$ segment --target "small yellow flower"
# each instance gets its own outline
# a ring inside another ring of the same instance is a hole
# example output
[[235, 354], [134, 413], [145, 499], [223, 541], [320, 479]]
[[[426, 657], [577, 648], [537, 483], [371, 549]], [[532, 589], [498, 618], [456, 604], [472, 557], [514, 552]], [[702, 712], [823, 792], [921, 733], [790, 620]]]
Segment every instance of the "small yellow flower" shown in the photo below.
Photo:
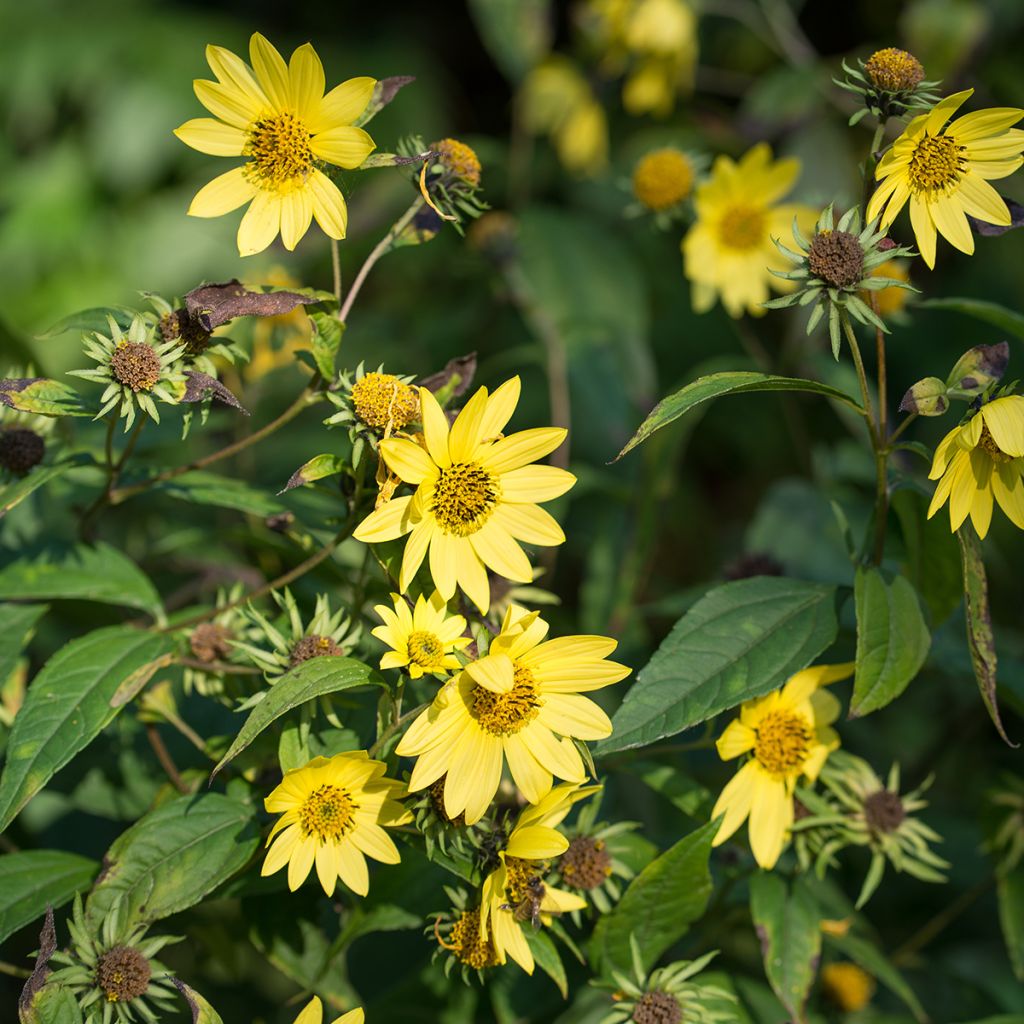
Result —
[[1010, 395], [988, 402], [962, 426], [954, 428], [941, 441], [935, 453], [929, 479], [939, 480], [928, 513], [929, 519], [949, 500], [951, 531], [957, 531], [969, 514], [979, 537], [985, 538], [990, 525], [994, 499], [1017, 527], [1024, 530], [1024, 396]]
[[[874, 293], [877, 314], [884, 319], [903, 310], [911, 293], [908, 289], [893, 286], [889, 286]], [[893, 259], [880, 264], [870, 272], [870, 276], [893, 279], [909, 283], [910, 277], [906, 261]], [[869, 292], [860, 292], [862, 298], [870, 305]]]
[[634, 194], [639, 201], [650, 210], [659, 211], [674, 207], [689, 195], [694, 181], [693, 166], [685, 154], [672, 147], [665, 147], [648, 153], [638, 161], [634, 169], [632, 182]]
[[401, 592], [405, 593], [428, 553], [431, 576], [442, 600], [449, 601], [458, 587], [486, 614], [491, 600], [486, 568], [517, 582], [532, 582], [534, 572], [519, 542], [550, 547], [564, 542], [564, 534], [557, 522], [537, 504], [563, 495], [576, 481], [572, 474], [557, 467], [529, 465], [559, 447], [568, 432], [560, 428], [538, 428], [502, 435], [519, 399], [520, 382], [517, 376], [490, 394], [481, 387], [451, 425], [432, 392], [419, 388], [424, 437], [423, 446], [403, 438], [384, 439], [379, 446], [383, 461], [401, 480], [416, 487], [414, 496], [394, 498], [369, 515], [354, 532], [355, 539], [372, 544], [408, 535], [399, 579]]
[[412, 611], [406, 601], [399, 594], [391, 594], [395, 610], [379, 604], [374, 610], [385, 624], [372, 630], [372, 634], [393, 649], [381, 656], [380, 669], [404, 668], [413, 680], [427, 674], [445, 677], [451, 671], [461, 669], [461, 663], [453, 652], [461, 649], [470, 643], [470, 637], [462, 635], [466, 628], [466, 621], [462, 615], [448, 615], [446, 602], [435, 592], [429, 601], [420, 594]]
[[366, 856], [390, 865], [400, 863], [399, 852], [382, 826], [396, 826], [408, 818], [407, 812], [395, 798], [405, 794], [402, 783], [385, 777], [386, 764], [368, 758], [366, 751], [351, 751], [328, 758], [317, 757], [301, 768], [286, 773], [281, 784], [264, 800], [267, 812], [282, 814], [268, 837], [269, 850], [260, 873], [265, 877], [288, 865], [288, 889], [296, 891], [315, 865], [319, 880], [328, 897], [333, 894], [338, 877], [357, 895], [367, 895], [369, 884]]
[[[314, 996], [295, 1019], [294, 1024], [322, 1024], [323, 1018], [323, 1007], [319, 997]], [[345, 1013], [334, 1020], [331, 1024], [363, 1024], [365, 1017], [364, 1010], [360, 1007]]]
[[354, 382], [351, 392], [352, 406], [356, 417], [369, 427], [385, 430], [389, 425], [394, 429], [400, 430], [419, 416], [419, 401], [417, 391], [394, 375], [374, 371], [365, 374]]
[[911, 91], [924, 80], [924, 68], [915, 56], [906, 51], [897, 48], [889, 47], [873, 53], [865, 63], [864, 70], [871, 82], [879, 89], [889, 92], [898, 93]]
[[773, 161], [769, 145], [762, 143], [752, 148], [738, 163], [723, 155], [715, 160], [710, 178], [696, 189], [694, 204], [697, 218], [682, 242], [685, 275], [692, 283], [694, 310], [706, 313], [719, 296], [729, 315], [738, 318], [746, 311], [755, 316], [764, 314], [763, 303], [769, 299], [769, 286], [779, 291], [792, 291], [793, 283], [771, 275], [770, 269], [789, 270], [788, 262], [775, 244], [776, 238], [791, 249], [796, 245], [791, 228], [795, 217], [802, 232], [811, 233], [817, 214], [809, 207], [778, 202], [792, 187], [800, 171], [800, 162], [794, 158]]
[[830, 1001], [844, 1013], [853, 1013], [863, 1009], [868, 1005], [875, 991], [875, 982], [871, 975], [852, 962], [829, 963], [822, 968], [820, 977], [823, 992]]
[[368, 77], [350, 79], [325, 94], [325, 73], [318, 55], [308, 42], [295, 50], [288, 64], [268, 40], [257, 32], [250, 40], [251, 67], [225, 48], [209, 45], [205, 54], [217, 81], [194, 80], [196, 97], [216, 117], [191, 119], [174, 131], [185, 144], [208, 155], [249, 158], [246, 163], [214, 179], [196, 194], [187, 213], [199, 217], [218, 217], [250, 203], [237, 232], [240, 255], [251, 255], [266, 249], [280, 232], [285, 248], [292, 250], [307, 231], [313, 217], [331, 239], [345, 238], [348, 211], [342, 194], [321, 168], [326, 163], [350, 169], [359, 166], [376, 146], [367, 132], [353, 125], [367, 107], [377, 82]]
[[492, 641], [488, 655], [467, 665], [455, 680], [439, 692], [432, 705], [413, 722], [396, 749], [399, 755], [418, 757], [409, 782], [410, 791], [423, 790], [445, 775], [444, 810], [451, 820], [463, 812], [468, 825], [482, 818], [497, 791], [506, 760], [513, 780], [530, 803], [539, 803], [551, 790], [554, 777], [581, 784], [587, 773], [573, 739], [598, 740], [611, 734], [611, 723], [604, 711], [582, 693], [620, 682], [631, 670], [607, 659], [618, 645], [614, 639], [595, 636], [570, 636], [545, 641], [549, 626], [537, 615], [512, 606], [506, 613], [500, 634]]
[[946, 125], [947, 121], [974, 92], [971, 88], [941, 100], [930, 112], [914, 118], [878, 163], [875, 176], [880, 182], [867, 208], [868, 222], [880, 216], [879, 227], [885, 231], [909, 200], [911, 224], [920, 253], [929, 268], [934, 268], [937, 231], [957, 249], [969, 255], [974, 253], [974, 238], [966, 215], [997, 225], [1008, 225], [1012, 222], [1006, 204], [988, 181], [1007, 177], [1023, 164], [1024, 132], [1010, 127], [1024, 116], [1024, 110], [1016, 108], [995, 108], [966, 114]]
[[624, 45], [637, 58], [623, 85], [623, 104], [627, 112], [634, 116], [649, 114], [663, 118], [671, 114], [678, 91], [691, 91], [697, 60], [697, 19], [690, 6], [683, 0], [635, 0], [625, 26]]
[[840, 712], [839, 700], [821, 686], [847, 678], [853, 673], [853, 663], [814, 666], [793, 675], [781, 689], [742, 705], [739, 718], [732, 721], [716, 743], [720, 758], [730, 760], [750, 752], [751, 756], [723, 790], [712, 811], [712, 819], [724, 813], [724, 819], [712, 845], [724, 843], [749, 816], [749, 835], [753, 855], [760, 866], [771, 870], [780, 855], [793, 820], [793, 793], [799, 776], [816, 779], [830, 752], [839, 746], [839, 737], [831, 727]]

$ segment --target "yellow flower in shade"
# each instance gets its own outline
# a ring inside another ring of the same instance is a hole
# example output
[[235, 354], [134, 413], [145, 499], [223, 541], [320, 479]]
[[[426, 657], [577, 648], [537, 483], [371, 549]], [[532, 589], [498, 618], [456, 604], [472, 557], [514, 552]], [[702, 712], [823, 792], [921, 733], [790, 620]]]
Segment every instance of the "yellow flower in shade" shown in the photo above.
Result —
[[823, 993], [832, 1004], [845, 1013], [855, 1013], [865, 1008], [871, 1000], [876, 987], [874, 979], [858, 965], [851, 962], [838, 962], [824, 965], [821, 970], [820, 979]]
[[412, 679], [421, 678], [425, 673], [445, 677], [450, 671], [461, 669], [461, 663], [453, 652], [461, 649], [471, 642], [471, 638], [463, 635], [467, 621], [460, 615], [448, 615], [446, 602], [435, 592], [428, 601], [420, 594], [412, 611], [404, 598], [397, 594], [391, 594], [395, 610], [379, 604], [374, 610], [385, 624], [372, 630], [373, 635], [393, 649], [381, 656], [380, 669], [404, 668]]
[[287, 772], [281, 784], [264, 800], [267, 812], [281, 815], [268, 838], [269, 849], [260, 874], [267, 876], [288, 865], [288, 887], [293, 892], [304, 882], [315, 862], [318, 879], [327, 895], [332, 896], [338, 877], [357, 895], [367, 895], [369, 884], [366, 856], [387, 864], [399, 864], [399, 852], [382, 826], [395, 826], [408, 820], [408, 814], [396, 798], [405, 794], [403, 783], [384, 777], [386, 764], [368, 758], [366, 751], [351, 751], [328, 758], [316, 757], [304, 767]]
[[[322, 1024], [323, 1018], [323, 1007], [319, 997], [314, 996], [295, 1019], [294, 1024]], [[365, 1017], [364, 1010], [360, 1007], [347, 1012], [334, 1020], [331, 1024], [363, 1024]]]
[[1024, 396], [1010, 395], [988, 402], [962, 426], [956, 427], [945, 436], [936, 450], [928, 479], [939, 480], [928, 513], [929, 519], [949, 500], [951, 531], [957, 531], [969, 514], [979, 537], [984, 538], [990, 526], [994, 499], [1017, 528], [1024, 529]]
[[721, 793], [712, 811], [712, 819], [724, 813], [724, 819], [712, 845], [724, 843], [749, 816], [749, 842], [758, 865], [771, 870], [781, 853], [793, 820], [793, 791], [801, 775], [815, 781], [830, 752], [839, 746], [839, 737], [830, 726], [841, 710], [837, 697], [820, 687], [849, 677], [854, 671], [853, 663], [813, 666], [793, 675], [781, 689], [742, 705], [739, 718], [732, 721], [717, 742], [719, 757], [726, 760], [753, 753]]
[[794, 158], [773, 161], [770, 147], [762, 142], [747, 152], [738, 163], [726, 156], [716, 158], [709, 179], [696, 189], [694, 203], [697, 218], [682, 242], [685, 275], [692, 282], [692, 301], [695, 312], [707, 312], [719, 296], [729, 315], [738, 318], [746, 311], [755, 316], [764, 314], [762, 304], [769, 299], [769, 286], [779, 291], [791, 291], [794, 283], [771, 275], [770, 269], [789, 270], [788, 262], [775, 244], [776, 239], [790, 248], [796, 247], [792, 231], [794, 217], [803, 232], [812, 232], [817, 213], [809, 207], [777, 202], [790, 191], [800, 171], [800, 162]]
[[266, 249], [280, 232], [285, 248], [293, 250], [314, 219], [331, 239], [345, 238], [348, 208], [339, 189], [321, 169], [326, 163], [346, 168], [358, 167], [376, 146], [368, 134], [353, 124], [367, 108], [377, 82], [369, 77], [353, 78], [325, 93], [325, 74], [319, 57], [308, 42], [294, 51], [288, 65], [268, 40], [256, 32], [250, 40], [251, 67], [223, 47], [208, 46], [205, 54], [217, 81], [195, 79], [194, 88], [199, 101], [216, 117], [191, 119], [174, 131], [185, 144], [211, 156], [246, 157], [248, 162], [217, 177], [197, 193], [187, 213], [196, 217], [218, 217], [249, 203], [239, 227], [237, 239], [240, 255], [251, 255]]
[[549, 859], [562, 855], [569, 846], [568, 840], [557, 829], [576, 802], [597, 792], [600, 787], [580, 788], [579, 784], [564, 784], [552, 789], [537, 805], [524, 808], [508, 837], [506, 848], [499, 853], [500, 865], [485, 879], [482, 890], [480, 913], [480, 934], [490, 937], [498, 962], [504, 964], [509, 956], [528, 973], [533, 973], [534, 961], [523, 928], [524, 923], [551, 924], [552, 915], [585, 908], [587, 902], [581, 896], [549, 886], [542, 880], [549, 868]]
[[677, 92], [692, 89], [697, 59], [697, 18], [685, 0], [636, 0], [625, 27], [624, 44], [638, 59], [624, 82], [622, 96], [625, 110], [633, 116], [648, 114], [664, 118], [672, 112]]
[[501, 433], [513, 414], [521, 389], [517, 376], [489, 395], [486, 388], [480, 388], [451, 425], [431, 391], [420, 387], [424, 445], [402, 438], [384, 439], [379, 450], [387, 466], [404, 481], [418, 488], [413, 496], [394, 498], [368, 516], [355, 531], [354, 538], [371, 544], [408, 535], [400, 575], [400, 590], [405, 593], [428, 553], [431, 577], [443, 601], [450, 600], [458, 587], [486, 614], [491, 599], [486, 569], [517, 582], [532, 582], [533, 570], [519, 542], [545, 546], [561, 544], [565, 538], [559, 524], [536, 503], [549, 501], [565, 493], [576, 480], [572, 474], [556, 467], [529, 465], [559, 447], [568, 432], [560, 428], [534, 428], [505, 436]]
[[[877, 314], [884, 319], [903, 310], [911, 293], [909, 290], [895, 286], [890, 286], [874, 292]], [[909, 283], [910, 277], [905, 260], [892, 259], [877, 266], [871, 271], [869, 276], [893, 279]], [[870, 292], [860, 292], [862, 299], [870, 305]]]
[[988, 181], [1007, 177], [1023, 164], [1024, 132], [1010, 127], [1024, 116], [1024, 110], [1016, 108], [995, 108], [966, 114], [946, 125], [947, 121], [974, 92], [970, 88], [940, 101], [930, 112], [914, 118], [878, 163], [875, 176], [881, 183], [870, 200], [867, 211], [868, 222], [881, 217], [879, 227], [885, 231], [909, 199], [911, 223], [920, 253], [930, 269], [935, 266], [936, 230], [956, 248], [968, 255], [974, 253], [974, 238], [966, 215], [997, 225], [1008, 225], [1012, 222], [1006, 204]]
[[694, 178], [694, 170], [692, 162], [684, 153], [672, 147], [665, 147], [648, 153], [638, 161], [634, 168], [632, 182], [634, 195], [649, 210], [658, 211], [669, 209], [677, 205], [690, 194]]
[[581, 693], [608, 686], [623, 679], [630, 671], [626, 666], [606, 660], [618, 645], [614, 639], [596, 636], [571, 636], [544, 641], [549, 627], [538, 615], [513, 605], [506, 613], [499, 636], [495, 637], [486, 656], [469, 664], [413, 723], [396, 748], [399, 755], [418, 757], [409, 782], [411, 792], [426, 788], [445, 775], [444, 811], [451, 820], [464, 813], [467, 825], [481, 819], [499, 786], [505, 761], [516, 784], [530, 803], [536, 804], [550, 792], [554, 777], [579, 784], [587, 777], [585, 767], [573, 740], [598, 740], [611, 734], [611, 723], [604, 711]]

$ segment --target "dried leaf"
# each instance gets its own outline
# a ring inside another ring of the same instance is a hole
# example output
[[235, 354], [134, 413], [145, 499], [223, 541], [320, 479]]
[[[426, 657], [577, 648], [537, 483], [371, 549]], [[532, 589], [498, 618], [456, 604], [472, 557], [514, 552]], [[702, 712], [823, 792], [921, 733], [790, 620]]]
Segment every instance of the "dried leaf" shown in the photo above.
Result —
[[415, 76], [391, 76], [377, 81], [371, 98], [363, 113], [355, 122], [355, 127], [363, 127], [394, 99], [398, 92], [405, 86], [415, 81]]
[[477, 356], [475, 351], [448, 361], [442, 370], [421, 379], [415, 383], [440, 396], [443, 392], [444, 397], [449, 400], [464, 394], [472, 384], [477, 366]]
[[1010, 223], [1006, 225], [998, 225], [979, 220], [969, 215], [967, 218], [974, 232], [983, 236], [997, 236], [1024, 225], [1024, 206], [1004, 196], [1000, 196], [1006, 205], [1010, 215]]
[[950, 372], [946, 382], [948, 388], [970, 395], [979, 394], [1002, 378], [1007, 368], [1009, 359], [1009, 345], [1006, 340], [993, 345], [979, 345], [970, 349], [962, 355]]
[[43, 986], [50, 971], [47, 965], [57, 947], [53, 910], [52, 906], [48, 904], [43, 927], [39, 939], [39, 948], [32, 973], [26, 982], [20, 995], [18, 1003], [19, 1016], [22, 1020], [26, 1019], [36, 996]]
[[949, 402], [946, 384], [937, 377], [927, 377], [913, 384], [903, 396], [899, 407], [900, 411], [914, 413], [924, 416], [936, 416], [944, 414], [949, 408]]
[[222, 402], [238, 410], [247, 416], [251, 415], [228, 388], [214, 377], [198, 371], [191, 371], [186, 373], [186, 388], [181, 401], [188, 403], [200, 402], [212, 398], [217, 398]]
[[187, 312], [203, 330], [208, 332], [239, 316], [277, 316], [287, 314], [300, 305], [311, 305], [322, 301], [318, 296], [287, 291], [261, 292], [250, 291], [236, 279], [222, 284], [202, 285], [188, 293], [184, 299]]

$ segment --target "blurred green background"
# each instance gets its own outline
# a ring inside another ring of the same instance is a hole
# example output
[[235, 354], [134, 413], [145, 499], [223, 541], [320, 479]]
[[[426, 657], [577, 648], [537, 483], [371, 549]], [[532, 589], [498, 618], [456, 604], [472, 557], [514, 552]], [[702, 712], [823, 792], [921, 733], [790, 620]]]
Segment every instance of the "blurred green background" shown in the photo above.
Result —
[[[52, 377], [86, 363], [73, 333], [36, 340], [47, 327], [79, 308], [138, 303], [142, 290], [177, 296], [204, 280], [331, 286], [330, 250], [314, 230], [291, 255], [279, 247], [243, 261], [233, 245], [239, 214], [208, 221], [184, 216], [193, 193], [228, 164], [192, 152], [170, 133], [200, 111], [190, 80], [208, 75], [202, 47], [212, 41], [245, 55], [250, 32], [260, 30], [285, 52], [310, 39], [324, 60], [329, 85], [357, 74], [417, 76], [371, 127], [382, 151], [412, 132], [431, 140], [452, 134], [474, 145], [484, 164], [484, 198], [519, 219], [518, 255], [531, 300], [523, 304], [481, 251], [449, 229], [427, 246], [392, 253], [374, 270], [345, 334], [341, 361], [423, 376], [467, 351], [479, 353], [478, 382], [493, 386], [518, 371], [525, 383], [515, 427], [549, 422], [552, 397], [571, 408], [571, 466], [581, 482], [558, 510], [569, 539], [540, 583], [558, 595], [557, 629], [616, 634], [624, 660], [639, 668], [678, 616], [746, 553], [768, 554], [788, 575], [848, 584], [853, 576], [827, 501], [840, 500], [857, 532], [868, 520], [873, 469], [862, 440], [816, 398], [730, 397], [617, 462], [608, 464], [658, 398], [703, 372], [751, 366], [751, 335], [775, 368], [852, 386], [846, 364], [833, 365], [823, 335], [804, 342], [802, 320], [784, 313], [736, 325], [721, 310], [694, 316], [678, 250], [682, 227], [660, 232], [648, 218], [626, 218], [632, 165], [646, 150], [670, 142], [695, 153], [739, 155], [758, 140], [804, 161], [795, 197], [812, 205], [853, 205], [871, 126], [846, 127], [847, 102], [829, 83], [842, 58], [894, 44], [912, 49], [946, 93], [973, 85], [973, 107], [1024, 105], [1024, 6], [1016, 0], [816, 3], [707, 3], [700, 12], [696, 88], [664, 119], [630, 117], [621, 108], [620, 87], [577, 50], [573, 4], [552, 6], [550, 45], [577, 56], [609, 118], [610, 165], [592, 176], [567, 174], [546, 139], [526, 140], [513, 113], [517, 82], [505, 72], [530, 58], [527, 32], [539, 2], [357, 5], [206, 2], [4, 0], [0, 47], [0, 344], [6, 366], [27, 364]], [[841, 726], [845, 744], [883, 769], [899, 758], [909, 784], [936, 772], [928, 821], [945, 836], [952, 882], [939, 888], [889, 875], [867, 912], [891, 949], [964, 893], [973, 894], [964, 912], [904, 968], [937, 1022], [1024, 1012], [1000, 936], [978, 809], [1002, 769], [1021, 771], [1021, 756], [999, 744], [975, 690], [957, 609], [937, 622], [930, 664], [903, 698], [879, 715]], [[168, 590], [274, 573], [291, 554], [267, 531], [250, 540], [238, 513], [179, 505], [172, 515], [148, 498], [108, 513], [100, 534], [120, 543]], [[295, 991], [283, 973], [268, 972], [249, 946], [247, 908], [227, 899], [189, 915], [187, 943], [167, 955], [184, 977], [210, 978], [202, 988], [227, 1020], [291, 1021], [295, 1008], [269, 1012]], [[153, 795], [136, 777], [134, 741], [128, 736], [116, 771], [93, 764], [92, 790], [60, 776], [18, 823], [25, 841], [98, 854]], [[412, 930], [357, 942], [348, 972], [376, 1020], [489, 1020], [490, 1008], [457, 1001], [425, 970], [431, 945]], [[253, 421], [220, 411], [183, 446], [173, 425], [146, 434], [139, 455], [170, 466], [267, 421], [289, 402], [305, 379], [288, 353], [298, 328], [248, 324], [231, 333], [255, 350], [253, 367], [232, 380]], [[985, 549], [992, 585], [1008, 732], [1024, 737], [1023, 537], [998, 512]], [[911, 273], [924, 298], [971, 295], [1018, 309], [1024, 274], [1024, 231], [981, 240], [971, 259], [942, 244], [935, 273], [916, 260]], [[919, 377], [945, 374], [965, 348], [1004, 339], [997, 329], [953, 313], [913, 308], [889, 341], [891, 405]], [[411, 197], [409, 181], [396, 170], [344, 175], [351, 217], [342, 255], [346, 280]], [[231, 472], [272, 495], [299, 464], [331, 444], [315, 409]], [[696, 823], [632, 780], [628, 763], [612, 778], [609, 812], [642, 819], [649, 839], [664, 846]], [[70, 531], [56, 503], [80, 500], [71, 483], [26, 503], [5, 521], [2, 555]], [[515, 1003], [523, 1020], [591, 1020], [562, 1012], [549, 981], [518, 979]], [[440, 910], [444, 897], [418, 882], [416, 862], [373, 881], [416, 911]], [[728, 968], [757, 959], [748, 923], [718, 936]], [[709, 754], [684, 760], [663, 756], [717, 791], [729, 773]], [[538, 309], [568, 361], [567, 392], [551, 391], [550, 340], [536, 334]], [[313, 528], [331, 511], [320, 495], [297, 493], [279, 500]], [[39, 651], [82, 624], [102, 624], [105, 611], [85, 608], [41, 639]], [[897, 1004], [882, 994], [860, 1020], [899, 1020]], [[953, 422], [915, 425], [910, 436], [932, 445]], [[12, 962], [33, 947], [34, 935], [22, 932], [0, 957]], [[309, 886], [294, 901], [309, 916], [326, 912]], [[1011, 338], [1010, 380], [1021, 373], [1020, 338]], [[906, 461], [901, 470], [920, 489], [923, 464]], [[1024, 202], [1020, 173], [999, 190]], [[13, 1007], [14, 982], [0, 977], [0, 999]], [[212, 516], [218, 542], [196, 548]], [[910, 241], [904, 217], [892, 233]], [[294, 908], [280, 904], [282, 930]]]

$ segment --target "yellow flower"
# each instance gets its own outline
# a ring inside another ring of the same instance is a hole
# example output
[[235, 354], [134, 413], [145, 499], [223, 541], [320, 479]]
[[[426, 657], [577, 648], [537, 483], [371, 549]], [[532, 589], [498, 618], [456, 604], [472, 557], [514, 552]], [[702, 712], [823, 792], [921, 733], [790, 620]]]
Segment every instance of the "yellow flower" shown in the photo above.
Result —
[[679, 88], [689, 91], [692, 87], [697, 58], [697, 24], [693, 10], [682, 0], [639, 0], [634, 5], [625, 28], [624, 42], [627, 49], [638, 56], [638, 62], [630, 72], [623, 86], [623, 106], [633, 117], [649, 113], [663, 118], [671, 113]]
[[979, 537], [985, 538], [990, 525], [994, 498], [1007, 516], [1018, 528], [1024, 528], [1024, 396], [1010, 395], [988, 402], [965, 424], [950, 431], [937, 447], [928, 479], [939, 480], [928, 513], [929, 519], [949, 500], [951, 530], [956, 532], [969, 514]]
[[762, 305], [769, 297], [769, 285], [779, 291], [792, 291], [793, 283], [773, 276], [768, 269], [787, 270], [790, 266], [775, 244], [775, 238], [790, 248], [796, 247], [792, 231], [794, 216], [804, 233], [812, 232], [816, 214], [811, 208], [792, 204], [778, 205], [778, 201], [789, 192], [800, 171], [800, 162], [794, 158], [773, 161], [769, 145], [760, 142], [737, 163], [726, 156], [716, 158], [710, 178], [696, 190], [694, 203], [697, 219], [683, 240], [684, 272], [693, 285], [693, 305], [696, 312], [707, 312], [719, 296], [729, 315], [738, 318], [746, 311], [755, 316], [764, 314]]
[[462, 634], [466, 628], [466, 620], [460, 615], [448, 615], [446, 602], [435, 592], [428, 601], [422, 594], [416, 600], [415, 608], [411, 611], [407, 602], [399, 594], [391, 594], [395, 610], [379, 604], [374, 610], [386, 625], [372, 629], [372, 634], [393, 649], [381, 656], [380, 669], [405, 668], [411, 678], [420, 678], [426, 673], [446, 677], [450, 671], [461, 669], [461, 663], [453, 652], [469, 645], [471, 638]]
[[559, 447], [568, 432], [560, 428], [537, 428], [503, 436], [502, 432], [514, 412], [521, 391], [517, 376], [491, 394], [481, 387], [451, 425], [431, 391], [420, 387], [424, 440], [423, 447], [405, 438], [383, 439], [379, 450], [386, 464], [399, 478], [417, 488], [413, 496], [393, 499], [369, 515], [355, 531], [354, 538], [369, 543], [393, 540], [408, 534], [400, 576], [400, 591], [405, 593], [429, 551], [430, 574], [443, 601], [451, 600], [458, 586], [486, 614], [491, 598], [486, 568], [516, 582], [531, 582], [534, 572], [518, 541], [545, 546], [561, 544], [566, 537], [554, 519], [537, 505], [563, 495], [575, 482], [574, 475], [557, 467], [528, 465]]
[[[323, 1007], [319, 997], [314, 996], [311, 1000], [303, 1009], [295, 1020], [293, 1024], [322, 1024], [323, 1016]], [[363, 1024], [365, 1018], [364, 1009], [356, 1008], [333, 1020], [332, 1024]]]
[[327, 235], [337, 240], [346, 237], [347, 207], [339, 189], [320, 168], [325, 164], [354, 169], [376, 148], [368, 133], [352, 125], [368, 107], [376, 82], [367, 76], [348, 80], [325, 94], [325, 74], [319, 57], [308, 42], [294, 51], [288, 65], [267, 38], [256, 32], [250, 40], [251, 68], [232, 52], [210, 44], [205, 55], [218, 81], [194, 80], [197, 98], [216, 118], [193, 118], [174, 131], [190, 147], [214, 156], [247, 157], [248, 162], [217, 177], [197, 193], [187, 213], [196, 217], [218, 217], [250, 202], [240, 224], [237, 238], [240, 255], [251, 255], [266, 249], [280, 232], [285, 248], [293, 250], [314, 218]]
[[578, 895], [546, 885], [542, 879], [549, 867], [548, 860], [561, 855], [569, 846], [568, 840], [556, 829], [576, 802], [597, 792], [600, 787], [580, 788], [578, 784], [563, 784], [550, 791], [538, 804], [523, 809], [508, 838], [506, 848], [499, 852], [500, 864], [483, 882], [480, 911], [480, 934], [490, 937], [498, 962], [503, 965], [509, 956], [528, 973], [533, 973], [534, 962], [523, 928], [523, 923], [535, 921], [549, 926], [553, 915], [585, 908], [587, 901]]
[[841, 710], [837, 697], [819, 687], [849, 677], [853, 672], [853, 663], [814, 666], [793, 675], [781, 689], [742, 705], [739, 718], [732, 721], [717, 742], [718, 756], [727, 761], [752, 751], [752, 755], [723, 790], [712, 812], [712, 819], [723, 813], [725, 817], [712, 845], [724, 843], [749, 816], [749, 836], [754, 857], [761, 867], [771, 870], [780, 855], [793, 820], [793, 793], [799, 776], [816, 779], [830, 752], [839, 746], [839, 737], [830, 726]]
[[821, 983], [824, 994], [835, 1006], [845, 1013], [855, 1013], [868, 1005], [875, 990], [875, 982], [871, 975], [852, 962], [839, 962], [825, 965], [821, 970]]
[[409, 782], [410, 791], [425, 789], [445, 774], [444, 810], [451, 820], [463, 812], [468, 825], [482, 818], [498, 788], [506, 760], [513, 780], [530, 803], [536, 804], [550, 792], [554, 777], [581, 784], [587, 773], [573, 739], [598, 740], [611, 734], [611, 723], [604, 711], [581, 693], [607, 686], [623, 679], [631, 670], [607, 659], [617, 646], [614, 639], [596, 636], [571, 636], [544, 641], [549, 627], [538, 615], [513, 606], [506, 613], [499, 636], [495, 637], [486, 656], [469, 664], [413, 723], [397, 747], [398, 755], [418, 757]]
[[640, 159], [634, 168], [632, 182], [634, 195], [647, 208], [655, 212], [673, 208], [688, 196], [693, 185], [694, 171], [691, 161], [684, 153], [672, 147], [664, 147], [650, 152]]
[[351, 751], [328, 758], [317, 757], [301, 768], [286, 773], [281, 784], [264, 800], [268, 813], [281, 813], [268, 838], [269, 850], [260, 874], [267, 876], [288, 865], [288, 888], [294, 892], [305, 880], [314, 864], [322, 887], [329, 897], [333, 894], [338, 877], [355, 893], [366, 896], [369, 884], [366, 856], [390, 865], [399, 863], [399, 851], [381, 826], [395, 826], [407, 819], [407, 813], [395, 798], [405, 794], [402, 783], [384, 777], [386, 764], [368, 758], [366, 751]]
[[[904, 288], [890, 286], [874, 292], [878, 315], [884, 319], [903, 310], [911, 292]], [[893, 259], [876, 266], [871, 272], [869, 276], [893, 279], [909, 283], [910, 279], [906, 261]], [[861, 292], [861, 298], [870, 305], [870, 292]]]
[[936, 230], [956, 248], [969, 255], [974, 252], [974, 239], [966, 215], [997, 225], [1008, 225], [1012, 222], [1006, 204], [988, 181], [1006, 177], [1023, 164], [1024, 131], [1011, 128], [1024, 114], [1019, 108], [996, 108], [969, 113], [946, 125], [947, 121], [974, 92], [970, 88], [940, 101], [930, 112], [914, 118], [878, 163], [875, 176], [881, 182], [868, 205], [867, 218], [870, 222], [881, 215], [879, 227], [885, 231], [909, 199], [911, 223], [920, 253], [930, 269], [935, 266]]

